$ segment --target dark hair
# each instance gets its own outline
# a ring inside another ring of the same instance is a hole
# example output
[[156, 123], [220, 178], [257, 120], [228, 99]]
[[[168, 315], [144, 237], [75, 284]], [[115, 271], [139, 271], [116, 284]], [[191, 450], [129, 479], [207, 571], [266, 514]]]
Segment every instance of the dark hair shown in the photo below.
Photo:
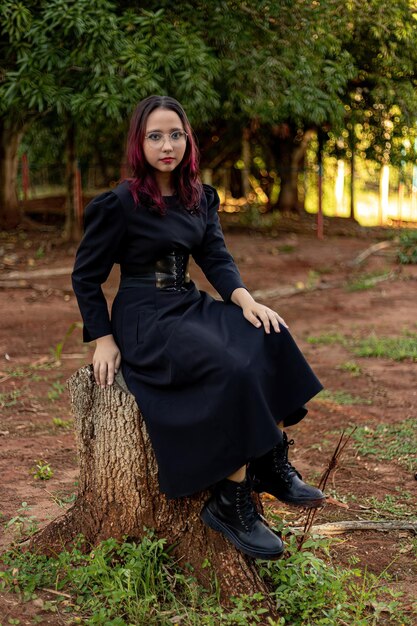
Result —
[[160, 108], [171, 110], [177, 113], [188, 136], [184, 156], [181, 162], [173, 172], [173, 178], [174, 188], [185, 208], [191, 211], [198, 210], [202, 193], [202, 186], [199, 175], [199, 153], [190, 123], [183, 108], [179, 102], [172, 97], [152, 95], [139, 102], [132, 116], [127, 141], [127, 161], [132, 170], [133, 176], [130, 180], [130, 189], [136, 203], [140, 200], [164, 214], [166, 209], [163, 198], [152, 171], [144, 155], [143, 146], [146, 130], [146, 123], [149, 116], [155, 109]]

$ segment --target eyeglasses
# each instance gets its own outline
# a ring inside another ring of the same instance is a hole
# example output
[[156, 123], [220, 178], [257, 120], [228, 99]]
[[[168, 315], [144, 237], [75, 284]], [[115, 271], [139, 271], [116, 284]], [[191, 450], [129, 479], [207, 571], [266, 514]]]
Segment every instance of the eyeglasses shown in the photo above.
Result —
[[161, 148], [165, 142], [165, 137], [167, 136], [172, 146], [178, 146], [184, 143], [188, 136], [186, 132], [182, 131], [174, 131], [170, 133], [152, 132], [144, 136], [150, 146], [157, 148]]

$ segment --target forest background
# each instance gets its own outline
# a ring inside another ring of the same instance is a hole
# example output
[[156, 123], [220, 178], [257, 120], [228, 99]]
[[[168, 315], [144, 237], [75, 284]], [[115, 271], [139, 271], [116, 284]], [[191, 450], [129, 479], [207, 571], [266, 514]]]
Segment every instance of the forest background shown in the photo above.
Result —
[[[186, 108], [199, 140], [204, 179], [221, 187], [230, 200], [229, 210], [254, 208], [265, 211], [317, 211], [317, 174], [322, 173], [321, 158], [324, 152], [326, 174], [325, 209], [328, 213], [356, 218], [365, 224], [385, 223], [390, 216], [412, 222], [417, 219], [417, 175], [415, 170], [417, 33], [414, 2], [403, 0], [394, 3], [383, 0], [338, 2], [334, 0], [186, 2], [126, 2], [54, 0], [50, 2], [19, 2], [3, 0], [0, 10], [1, 25], [0, 44], [0, 222], [7, 227], [17, 226], [23, 214], [18, 202], [29, 165], [31, 186], [39, 193], [67, 189], [65, 235], [78, 239], [80, 232], [76, 217], [75, 179], [79, 170], [83, 190], [105, 186], [125, 175], [124, 144], [129, 116], [138, 100], [152, 93], [166, 93], [178, 99]], [[389, 165], [395, 202], [389, 203]]]

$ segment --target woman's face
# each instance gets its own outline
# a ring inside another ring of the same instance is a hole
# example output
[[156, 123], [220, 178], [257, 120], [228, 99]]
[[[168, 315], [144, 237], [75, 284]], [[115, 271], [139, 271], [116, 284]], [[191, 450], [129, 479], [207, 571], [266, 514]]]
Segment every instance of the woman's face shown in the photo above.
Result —
[[184, 132], [184, 128], [180, 118], [176, 112], [169, 109], [157, 108], [148, 116], [146, 126], [143, 147], [145, 158], [150, 165], [159, 172], [168, 173], [172, 172], [180, 163], [184, 156], [187, 138]]

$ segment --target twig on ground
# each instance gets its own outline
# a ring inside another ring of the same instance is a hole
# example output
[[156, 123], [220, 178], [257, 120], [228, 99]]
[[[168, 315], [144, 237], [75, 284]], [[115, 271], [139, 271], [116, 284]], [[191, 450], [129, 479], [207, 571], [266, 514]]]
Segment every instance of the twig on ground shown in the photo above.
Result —
[[[314, 525], [309, 528], [309, 532], [313, 531], [319, 534], [328, 535], [342, 534], [348, 531], [371, 531], [388, 532], [394, 530], [405, 530], [413, 532], [417, 535], [417, 520], [414, 522], [403, 520], [390, 521], [384, 520], [377, 521], [357, 520], [349, 520], [345, 521], [333, 522], [315, 525]], [[292, 530], [304, 530], [305, 527], [292, 527]]]
[[357, 266], [361, 264], [370, 256], [375, 253], [393, 246], [393, 241], [383, 241], [372, 245], [362, 252], [356, 257], [351, 261], [346, 264], [353, 267]]
[[[337, 466], [343, 452], [347, 444], [350, 440], [357, 427], [355, 426], [345, 438], [345, 430], [342, 431], [340, 438], [326, 469], [323, 473], [318, 486], [319, 489], [324, 490], [328, 480], [332, 472]], [[303, 533], [299, 539], [298, 544], [298, 549], [300, 552], [311, 529], [318, 510], [318, 508], [309, 509], [303, 530]]]

